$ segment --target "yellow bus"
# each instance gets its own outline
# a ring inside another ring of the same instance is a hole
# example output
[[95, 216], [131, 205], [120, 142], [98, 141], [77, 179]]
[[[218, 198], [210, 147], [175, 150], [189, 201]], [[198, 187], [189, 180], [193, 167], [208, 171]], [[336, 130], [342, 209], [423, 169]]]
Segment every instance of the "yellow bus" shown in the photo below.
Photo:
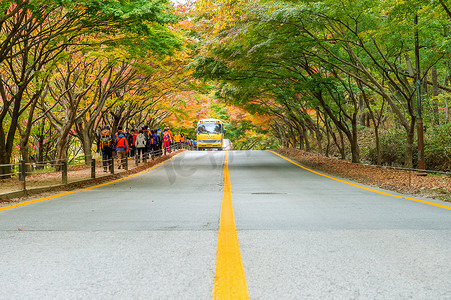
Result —
[[222, 121], [217, 119], [203, 119], [198, 122], [196, 130], [197, 136], [197, 150], [204, 150], [213, 149], [222, 150], [223, 144], [224, 130]]

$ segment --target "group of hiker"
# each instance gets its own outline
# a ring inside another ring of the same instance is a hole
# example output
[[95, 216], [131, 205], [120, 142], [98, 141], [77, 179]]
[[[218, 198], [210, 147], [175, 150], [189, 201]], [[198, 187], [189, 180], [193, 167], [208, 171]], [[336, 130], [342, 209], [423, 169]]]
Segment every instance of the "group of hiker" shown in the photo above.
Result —
[[170, 128], [150, 130], [148, 126], [144, 126], [139, 130], [135, 129], [123, 131], [122, 127], [118, 127], [118, 131], [114, 134], [110, 130], [109, 126], [104, 126], [98, 137], [97, 144], [97, 150], [102, 152], [102, 159], [105, 173], [110, 168], [114, 152], [116, 152], [118, 163], [118, 168], [126, 168], [126, 157], [135, 157], [137, 164], [148, 158], [161, 155], [163, 151], [170, 152], [170, 146], [176, 144], [185, 144], [189, 146], [193, 146], [193, 140], [178, 132], [173, 134]]

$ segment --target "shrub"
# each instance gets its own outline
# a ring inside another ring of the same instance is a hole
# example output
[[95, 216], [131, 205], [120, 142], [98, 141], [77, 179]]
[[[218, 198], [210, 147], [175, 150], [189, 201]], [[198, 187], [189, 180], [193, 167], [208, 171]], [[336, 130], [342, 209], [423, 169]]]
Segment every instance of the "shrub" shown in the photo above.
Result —
[[435, 126], [427, 130], [425, 134], [425, 157], [426, 169], [435, 170], [447, 171], [451, 171], [451, 123]]
[[[395, 166], [403, 166], [405, 159], [405, 147], [406, 135], [405, 131], [401, 130], [394, 130], [392, 131], [388, 131], [384, 133], [381, 132], [380, 139], [381, 157], [381, 161], [382, 165]], [[375, 142], [369, 149], [367, 159], [373, 164], [377, 164], [377, 155]], [[416, 160], [416, 151], [413, 151], [414, 161]], [[414, 148], [416, 147], [414, 144]]]
[[[451, 123], [428, 128], [424, 135], [425, 147], [425, 159], [426, 169], [430, 170], [451, 171]], [[406, 135], [404, 131], [388, 131], [390, 132], [381, 133], [380, 141], [382, 165], [399, 166], [403, 166], [404, 162]], [[372, 165], [377, 163], [377, 157], [375, 141], [367, 150], [365, 159], [369, 161]], [[413, 153], [414, 167], [418, 168], [418, 158], [417, 143], [415, 142], [413, 146]]]

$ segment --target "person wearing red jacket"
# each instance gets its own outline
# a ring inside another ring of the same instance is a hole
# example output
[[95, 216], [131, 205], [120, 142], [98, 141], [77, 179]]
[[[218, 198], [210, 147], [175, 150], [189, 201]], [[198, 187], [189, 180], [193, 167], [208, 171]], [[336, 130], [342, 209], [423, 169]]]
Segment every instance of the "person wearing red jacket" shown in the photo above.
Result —
[[116, 150], [118, 161], [118, 168], [120, 169], [121, 167], [125, 169], [126, 163], [125, 159], [129, 150], [129, 145], [127, 139], [122, 131], [119, 131], [116, 139], [115, 140]]
[[128, 137], [129, 151], [129, 157], [135, 157], [135, 150], [136, 148], [135, 143], [137, 136], [137, 131], [134, 129], [132, 129], [129, 136]]

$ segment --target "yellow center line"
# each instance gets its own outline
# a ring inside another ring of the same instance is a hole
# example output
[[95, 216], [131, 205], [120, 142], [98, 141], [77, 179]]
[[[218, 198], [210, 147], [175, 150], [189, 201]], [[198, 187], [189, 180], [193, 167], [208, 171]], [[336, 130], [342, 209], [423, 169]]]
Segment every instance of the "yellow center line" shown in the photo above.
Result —
[[181, 154], [180, 152], [179, 154], [175, 155], [169, 159], [162, 162], [150, 168], [140, 172], [112, 181], [111, 181], [86, 188], [85, 188], [78, 190], [65, 192], [50, 196], [33, 200], [27, 201], [26, 201], [9, 206], [4, 207], [0, 207], [0, 211], [8, 210], [14, 208], [29, 205], [35, 203], [44, 201], [68, 195], [82, 191], [86, 191], [97, 188], [116, 183], [123, 180], [137, 176], [152, 170], [169, 161]]
[[350, 185], [355, 187], [369, 191], [383, 195], [397, 198], [409, 200], [429, 205], [447, 209], [451, 211], [451, 206], [448, 206], [432, 202], [410, 197], [405, 196], [395, 195], [381, 191], [369, 188], [350, 182], [329, 176], [315, 171], [305, 167], [279, 154], [273, 151], [269, 151], [276, 155], [284, 159], [301, 168], [313, 173], [330, 179]]
[[224, 176], [224, 188], [220, 219], [220, 224], [218, 236], [217, 251], [217, 256], [214, 287], [213, 295], [213, 299], [249, 299], [249, 297], [244, 270], [240, 253], [239, 245], [232, 204], [231, 186], [228, 167], [228, 151], [225, 155]]

